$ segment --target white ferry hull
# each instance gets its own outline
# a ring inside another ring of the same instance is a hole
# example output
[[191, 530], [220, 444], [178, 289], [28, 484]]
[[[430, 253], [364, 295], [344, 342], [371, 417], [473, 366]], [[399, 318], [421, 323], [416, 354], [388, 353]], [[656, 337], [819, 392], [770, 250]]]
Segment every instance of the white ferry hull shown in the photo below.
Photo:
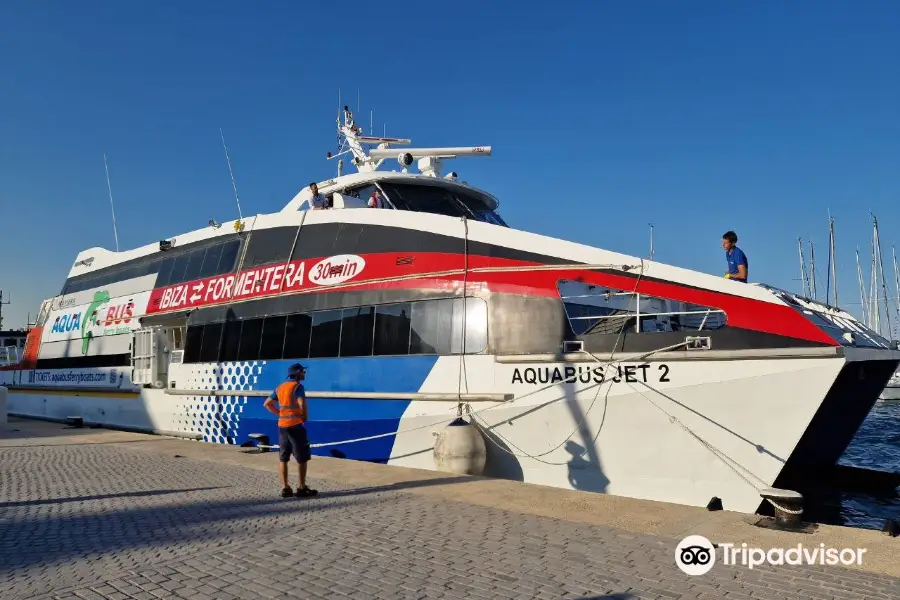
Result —
[[[754, 513], [760, 505], [759, 488], [773, 486], [845, 364], [845, 358], [791, 358], [748, 360], [673, 360], [624, 365], [621, 377], [607, 366], [605, 380], [598, 384], [596, 362], [561, 363], [478, 356], [465, 358], [466, 381], [459, 385], [460, 357], [414, 357], [417, 362], [404, 372], [403, 359], [377, 358], [305, 362], [313, 379], [318, 371], [328, 371], [328, 379], [347, 369], [346, 376], [362, 371], [393, 371], [390, 377], [422, 382], [409, 391], [420, 393], [514, 394], [515, 401], [470, 401], [471, 416], [484, 430], [489, 455], [485, 475], [562, 488], [702, 506], [718, 496], [726, 509]], [[248, 433], [263, 432], [277, 439], [274, 419], [263, 416], [261, 396], [177, 396], [162, 390], [142, 390], [140, 394], [117, 391], [82, 393], [12, 389], [10, 395], [10, 413], [60, 420], [77, 414], [89, 423], [193, 437], [212, 442], [246, 443]], [[434, 434], [456, 417], [456, 403], [443, 401], [354, 400], [349, 389], [346, 399], [310, 398], [310, 436], [313, 444], [326, 443], [313, 453], [434, 470]], [[244, 373], [233, 385], [227, 376], [224, 390], [269, 390], [282, 377], [286, 361], [225, 366], [228, 373]], [[189, 365], [191, 387], [216, 365]], [[388, 380], [375, 378], [372, 391], [391, 393]], [[353, 422], [333, 417], [342, 413], [355, 415]], [[574, 375], [575, 383], [564, 383], [558, 379]], [[306, 389], [322, 389], [314, 379]]]

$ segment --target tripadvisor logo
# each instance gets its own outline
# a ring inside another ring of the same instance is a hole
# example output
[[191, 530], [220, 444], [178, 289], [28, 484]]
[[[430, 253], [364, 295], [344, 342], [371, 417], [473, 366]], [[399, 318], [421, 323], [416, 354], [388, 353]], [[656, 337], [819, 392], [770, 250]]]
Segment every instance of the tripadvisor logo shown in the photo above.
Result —
[[716, 560], [715, 548], [711, 542], [703, 536], [697, 535], [691, 535], [683, 539], [675, 549], [675, 563], [685, 573], [692, 576], [705, 574], [710, 571], [715, 564]]
[[861, 565], [867, 548], [840, 548], [826, 547], [824, 543], [809, 547], [798, 544], [794, 547], [764, 549], [756, 547], [750, 547], [746, 544], [720, 543], [717, 547], [704, 536], [692, 535], [683, 539], [677, 546], [675, 552], [675, 564], [685, 573], [693, 576], [707, 574], [717, 562], [716, 547], [722, 548], [722, 564], [728, 566], [743, 566], [750, 569], [766, 564], [775, 566], [788, 565]]
[[99, 323], [98, 312], [99, 307], [110, 301], [110, 296], [107, 290], [95, 292], [93, 301], [86, 310], [84, 320], [81, 325], [82, 337], [82, 354], [86, 356], [90, 341], [94, 337], [91, 328]]

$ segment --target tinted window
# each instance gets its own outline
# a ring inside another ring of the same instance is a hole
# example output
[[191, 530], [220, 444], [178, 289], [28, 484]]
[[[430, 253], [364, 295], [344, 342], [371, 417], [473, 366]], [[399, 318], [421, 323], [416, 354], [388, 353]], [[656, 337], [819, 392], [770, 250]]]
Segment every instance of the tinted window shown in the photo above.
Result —
[[314, 312], [312, 316], [312, 326], [309, 358], [322, 357], [338, 357], [340, 342], [342, 310], [330, 310]]
[[203, 326], [192, 326], [188, 327], [185, 339], [185, 351], [183, 357], [183, 362], [188, 363], [193, 363], [198, 362], [200, 354], [203, 335]]
[[230, 321], [225, 323], [220, 353], [220, 362], [229, 362], [237, 360], [242, 323], [241, 321]]
[[192, 281], [198, 279], [201, 271], [206, 249], [192, 251], [189, 255], [188, 263], [182, 278], [183, 281]]
[[198, 279], [202, 279], [214, 276], [218, 274], [218, 265], [222, 252], [222, 244], [218, 244], [207, 248], [200, 271], [198, 275]]
[[297, 232], [297, 227], [282, 227], [272, 229], [265, 229], [253, 232], [250, 237], [249, 243], [242, 268], [246, 269], [265, 264], [288, 261]]
[[453, 308], [453, 299], [443, 299], [414, 303], [412, 312], [411, 329], [410, 354], [451, 354], [451, 335]]
[[411, 304], [407, 303], [384, 305], [376, 307], [374, 339], [374, 355], [406, 355], [409, 351], [411, 308]]
[[239, 346], [238, 357], [238, 361], [248, 361], [257, 360], [259, 355], [260, 341], [262, 329], [262, 319], [251, 319], [243, 322]]
[[156, 282], [156, 287], [162, 287], [166, 286], [171, 278], [172, 269], [175, 262], [175, 257], [168, 257], [161, 262]]
[[240, 245], [241, 244], [240, 240], [232, 240], [225, 243], [221, 251], [221, 255], [217, 269], [217, 274], [223, 274], [234, 271], [236, 264], [236, 260], [239, 253]]
[[[487, 304], [482, 298], [465, 298], [466, 313], [465, 318], [465, 354], [483, 352], [487, 346]], [[457, 333], [463, 329], [462, 316], [462, 299], [456, 299], [454, 309], [454, 320], [453, 353], [458, 353], [462, 351], [462, 347], [456, 348], [456, 344], [461, 346], [461, 336]]]
[[166, 282], [160, 285], [174, 285], [182, 282], [190, 255], [188, 254], [183, 254], [183, 255], [176, 257], [172, 268], [170, 277]]
[[223, 327], [222, 323], [205, 324], [203, 333], [202, 344], [199, 358], [199, 362], [218, 362], [219, 347]]
[[382, 186], [391, 202], [397, 209], [432, 213], [459, 217], [464, 216], [470, 216], [456, 200], [453, 195], [448, 189], [438, 186], [383, 183]]
[[309, 351], [312, 316], [305, 314], [297, 314], [288, 316], [286, 325], [283, 356], [285, 358], [307, 358]]
[[285, 334], [286, 316], [274, 316], [272, 317], [266, 317], [263, 322], [259, 359], [282, 359]]
[[371, 306], [343, 309], [342, 325], [340, 333], [340, 356], [372, 356], [373, 329], [375, 308]]

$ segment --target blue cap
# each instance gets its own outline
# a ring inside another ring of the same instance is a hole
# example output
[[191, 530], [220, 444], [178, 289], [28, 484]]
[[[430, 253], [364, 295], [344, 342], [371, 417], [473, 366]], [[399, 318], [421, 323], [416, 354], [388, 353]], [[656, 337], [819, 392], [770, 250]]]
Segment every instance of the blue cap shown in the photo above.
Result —
[[302, 364], [298, 363], [295, 363], [289, 367], [287, 374], [289, 378], [292, 377], [301, 372], [305, 372], [306, 368]]

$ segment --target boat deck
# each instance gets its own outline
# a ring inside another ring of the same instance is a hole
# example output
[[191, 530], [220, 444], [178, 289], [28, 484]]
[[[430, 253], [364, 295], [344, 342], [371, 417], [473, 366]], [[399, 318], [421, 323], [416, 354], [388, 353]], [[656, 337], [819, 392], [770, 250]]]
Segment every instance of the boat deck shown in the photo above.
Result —
[[[588, 598], [690, 598], [694, 599], [845, 598], [887, 599], [900, 597], [900, 540], [875, 531], [823, 526], [808, 534], [788, 533], [752, 526], [755, 517], [501, 481], [317, 457], [310, 464], [311, 485], [321, 491], [317, 499], [280, 499], [275, 454], [171, 438], [11, 418], [8, 425], [0, 425], [0, 597], [49, 599], [236, 598]], [[736, 566], [717, 563], [708, 574], [690, 577], [675, 567], [675, 545], [688, 534], [703, 534], [714, 542], [765, 547], [818, 546], [867, 548], [862, 566]]]

